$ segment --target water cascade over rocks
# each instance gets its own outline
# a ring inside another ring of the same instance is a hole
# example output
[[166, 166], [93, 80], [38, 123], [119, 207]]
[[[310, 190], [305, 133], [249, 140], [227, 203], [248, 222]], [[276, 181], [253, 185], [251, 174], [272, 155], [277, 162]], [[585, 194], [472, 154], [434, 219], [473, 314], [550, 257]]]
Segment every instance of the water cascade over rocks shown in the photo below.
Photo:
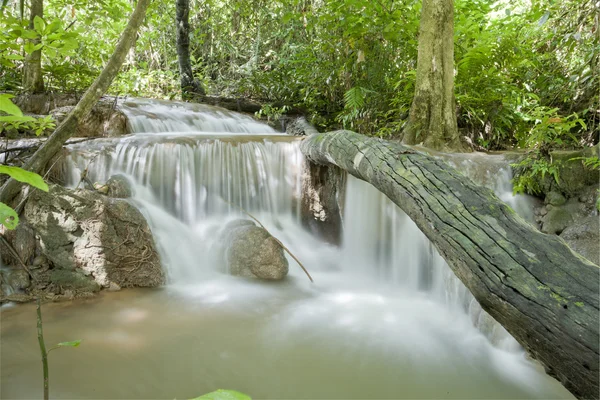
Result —
[[[132, 181], [133, 201], [150, 223], [167, 277], [166, 290], [138, 296], [134, 299], [118, 298], [118, 309], [132, 310], [129, 334], [121, 329], [123, 315], [107, 305], [95, 305], [104, 333], [90, 341], [101, 350], [118, 343], [128, 355], [118, 360], [132, 374], [142, 374], [146, 386], [133, 393], [130, 385], [107, 385], [100, 397], [191, 397], [218, 387], [232, 387], [260, 398], [565, 398], [571, 395], [527, 358], [513, 338], [482, 309], [411, 220], [388, 199], [368, 184], [349, 177], [346, 184], [342, 246], [327, 245], [302, 227], [300, 211], [303, 157], [298, 148], [299, 138], [282, 135], [251, 118], [213, 107], [149, 100], [126, 100], [120, 107], [128, 116], [133, 136], [70, 146], [70, 183], [76, 186], [84, 169], [92, 182], [103, 182], [120, 173]], [[288, 276], [282, 282], [272, 283], [224, 275], [222, 249], [225, 225], [237, 219], [250, 219], [241, 209], [253, 215], [304, 263], [316, 282], [311, 284], [293, 259], [287, 258]], [[82, 397], [87, 388], [84, 382], [81, 387], [55, 388], [57, 397]], [[492, 171], [492, 188], [506, 190], [507, 177]], [[481, 169], [468, 160], [450, 160], [465, 171]], [[20, 397], [13, 385], [3, 385], [2, 395]], [[154, 358], [145, 343], [154, 348], [169, 348], [160, 358]], [[170, 365], [158, 376], [151, 365]], [[96, 337], [91, 331], [80, 331], [78, 335]], [[8, 346], [2, 358], [13, 356]], [[138, 330], [145, 335], [131, 342]], [[99, 355], [98, 367], [105, 365]]]

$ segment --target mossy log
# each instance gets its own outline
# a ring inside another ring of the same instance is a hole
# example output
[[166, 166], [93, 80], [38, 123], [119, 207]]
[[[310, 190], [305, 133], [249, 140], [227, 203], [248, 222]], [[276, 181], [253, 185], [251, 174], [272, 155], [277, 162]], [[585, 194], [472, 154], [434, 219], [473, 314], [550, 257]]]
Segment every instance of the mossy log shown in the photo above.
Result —
[[347, 130], [313, 135], [302, 141], [301, 148], [308, 160], [317, 164], [338, 166], [358, 178], [371, 183], [405, 211], [431, 241], [453, 270], [487, 312], [501, 324], [554, 376], [578, 398], [599, 398], [599, 290], [600, 268], [572, 251], [559, 237], [541, 233], [522, 219], [507, 205], [498, 199], [491, 190], [477, 185], [442, 161], [397, 143], [366, 137]]

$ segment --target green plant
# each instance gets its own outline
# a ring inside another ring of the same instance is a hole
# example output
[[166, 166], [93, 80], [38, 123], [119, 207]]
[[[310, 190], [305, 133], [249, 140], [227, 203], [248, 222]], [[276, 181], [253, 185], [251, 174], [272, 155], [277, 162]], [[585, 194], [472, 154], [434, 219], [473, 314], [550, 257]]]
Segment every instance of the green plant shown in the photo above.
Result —
[[545, 157], [539, 157], [539, 155], [532, 155], [515, 164], [511, 164], [511, 167], [515, 168], [519, 173], [513, 180], [513, 193], [518, 193], [539, 194], [542, 192], [541, 181], [548, 175], [554, 178], [555, 182], [559, 183], [559, 175], [560, 163], [556, 162], [553, 162]]
[[220, 389], [215, 391], [201, 396], [196, 398], [190, 400], [252, 400], [249, 396], [234, 390], [226, 390]]
[[49, 378], [48, 355], [51, 351], [59, 348], [68, 347], [77, 347], [81, 344], [81, 340], [72, 341], [68, 342], [63, 342], [59, 343], [47, 350], [46, 349], [43, 333], [43, 327], [41, 309], [41, 302], [39, 296], [36, 301], [37, 323], [37, 333], [40, 350], [42, 356], [43, 372], [44, 394], [44, 400], [49, 400]]
[[[48, 186], [40, 175], [12, 166], [0, 165], [0, 174], [5, 174], [18, 181], [29, 184], [44, 191], [48, 191]], [[13, 96], [6, 94], [0, 94], [0, 111], [9, 115], [0, 115], [0, 129], [3, 123], [17, 124], [24, 122], [30, 122], [31, 117], [23, 116], [21, 110], [9, 99]], [[12, 208], [5, 204], [0, 202], [0, 224], [11, 230], [16, 228], [18, 224], [18, 214]]]

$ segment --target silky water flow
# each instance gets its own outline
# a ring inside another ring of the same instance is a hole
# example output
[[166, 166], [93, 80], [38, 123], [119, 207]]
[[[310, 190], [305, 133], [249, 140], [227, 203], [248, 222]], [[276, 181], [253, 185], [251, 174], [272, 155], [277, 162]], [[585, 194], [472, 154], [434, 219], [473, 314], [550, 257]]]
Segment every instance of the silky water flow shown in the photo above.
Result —
[[[132, 200], [150, 222], [169, 281], [165, 288], [104, 293], [92, 299], [44, 305], [44, 328], [47, 344], [82, 338], [81, 347], [53, 352], [50, 358], [51, 395], [55, 398], [190, 398], [220, 388], [236, 389], [257, 398], [297, 399], [402, 398], [508, 399], [573, 397], [528, 357], [512, 337], [483, 310], [412, 221], [402, 211], [369, 184], [352, 178], [347, 180], [343, 243], [339, 248], [322, 242], [301, 227], [299, 213], [303, 159], [297, 138], [283, 135], [247, 116], [207, 106], [147, 100], [127, 100], [120, 107], [127, 113], [134, 134], [120, 139], [98, 140], [71, 146], [71, 184], [76, 187], [82, 170], [87, 168], [92, 181], [104, 182], [115, 173], [126, 174], [133, 183], [135, 194]], [[248, 218], [239, 207], [256, 217], [301, 260], [316, 280], [312, 285], [290, 257], [290, 274], [283, 282], [261, 282], [228, 276], [213, 255], [223, 224], [237, 218]], [[2, 308], [2, 398], [33, 398], [41, 395], [42, 379], [36, 335], [34, 304]], [[509, 168], [499, 157], [490, 165], [468, 157], [448, 160], [467, 174], [493, 188], [518, 211], [524, 198], [514, 198], [510, 193]]]

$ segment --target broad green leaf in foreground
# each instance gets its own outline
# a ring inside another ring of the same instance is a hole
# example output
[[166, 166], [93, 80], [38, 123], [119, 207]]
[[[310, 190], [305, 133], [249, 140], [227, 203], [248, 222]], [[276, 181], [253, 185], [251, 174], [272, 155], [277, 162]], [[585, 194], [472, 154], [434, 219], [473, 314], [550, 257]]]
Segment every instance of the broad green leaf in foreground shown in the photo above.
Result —
[[9, 115], [19, 116], [23, 116], [22, 112], [18, 106], [17, 106], [9, 99], [13, 97], [14, 96], [7, 94], [0, 94], [0, 111], [5, 113]]
[[6, 227], [7, 229], [11, 230], [15, 229], [18, 223], [19, 219], [17, 214], [15, 210], [5, 204], [0, 202], [0, 224]]
[[23, 169], [18, 167], [14, 167], [10, 166], [0, 165], [0, 173], [6, 174], [10, 176], [15, 180], [29, 184], [37, 188], [47, 192], [49, 190], [48, 186], [40, 175]]
[[226, 390], [220, 389], [215, 391], [201, 396], [196, 398], [190, 400], [251, 400], [251, 397], [242, 393], [232, 390]]

